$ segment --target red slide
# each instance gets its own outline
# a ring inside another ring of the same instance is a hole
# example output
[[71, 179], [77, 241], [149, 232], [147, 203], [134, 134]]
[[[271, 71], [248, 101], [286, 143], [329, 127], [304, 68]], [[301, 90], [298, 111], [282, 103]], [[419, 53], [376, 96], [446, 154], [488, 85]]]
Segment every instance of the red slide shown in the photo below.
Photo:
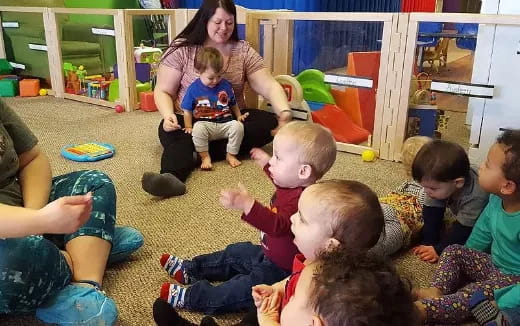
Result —
[[370, 133], [365, 129], [356, 125], [343, 109], [341, 109], [335, 105], [329, 104], [325, 104], [323, 108], [312, 112], [312, 117], [313, 121], [322, 125], [330, 129], [336, 141], [341, 142], [355, 144], [359, 144], [368, 140]]

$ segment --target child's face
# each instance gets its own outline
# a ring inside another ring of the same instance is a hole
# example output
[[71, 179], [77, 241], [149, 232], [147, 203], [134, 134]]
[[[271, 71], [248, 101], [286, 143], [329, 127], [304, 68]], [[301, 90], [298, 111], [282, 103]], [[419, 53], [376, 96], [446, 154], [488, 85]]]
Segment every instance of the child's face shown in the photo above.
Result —
[[216, 86], [220, 81], [221, 77], [220, 73], [216, 73], [212, 68], [207, 68], [204, 72], [200, 73], [200, 79], [203, 84], [208, 87], [212, 88]]
[[287, 188], [295, 188], [303, 185], [305, 179], [302, 179], [300, 173], [303, 165], [298, 160], [300, 149], [296, 142], [287, 135], [276, 135], [273, 141], [273, 155], [269, 161], [270, 166], [269, 171], [274, 182], [277, 186]]
[[464, 183], [464, 178], [460, 178], [452, 181], [443, 182], [430, 179], [421, 180], [420, 184], [424, 187], [426, 194], [431, 198], [439, 200], [445, 200], [452, 196], [456, 191], [463, 187]]
[[501, 194], [501, 189], [507, 182], [502, 169], [506, 159], [504, 146], [500, 144], [494, 144], [490, 149], [488, 153], [487, 158], [480, 166], [479, 171], [479, 183], [482, 189], [488, 192], [496, 194]]
[[315, 269], [313, 265], [309, 265], [304, 268], [298, 280], [296, 287], [295, 292], [281, 312], [280, 317], [280, 325], [284, 326], [303, 325], [313, 325], [313, 319], [316, 319], [315, 314], [309, 302], [309, 299], [311, 295], [313, 280]]
[[323, 216], [323, 211], [315, 202], [314, 198], [315, 194], [311, 190], [307, 189], [302, 194], [298, 203], [298, 212], [291, 216], [291, 230], [294, 235], [294, 243], [302, 254], [310, 261], [315, 261], [317, 253], [329, 246], [332, 235], [331, 222], [326, 216]]

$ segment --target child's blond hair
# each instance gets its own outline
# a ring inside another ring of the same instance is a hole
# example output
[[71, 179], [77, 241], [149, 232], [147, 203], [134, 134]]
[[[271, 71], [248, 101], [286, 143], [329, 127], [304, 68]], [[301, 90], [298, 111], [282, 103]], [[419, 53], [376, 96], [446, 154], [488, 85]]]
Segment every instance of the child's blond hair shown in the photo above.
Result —
[[335, 161], [337, 152], [336, 143], [330, 131], [326, 128], [316, 123], [301, 121], [294, 121], [285, 125], [278, 131], [277, 136], [291, 137], [299, 145], [299, 162], [303, 164], [308, 164], [312, 167], [313, 173], [313, 177], [318, 180], [331, 168]]
[[425, 136], [413, 136], [406, 139], [403, 144], [401, 152], [402, 156], [402, 162], [404, 166], [405, 170], [408, 175], [411, 175], [411, 170], [412, 164], [416, 155], [423, 146], [433, 140], [429, 137]]
[[223, 69], [223, 59], [221, 53], [216, 49], [212, 47], [205, 47], [199, 50], [195, 58], [194, 65], [195, 70], [200, 73], [204, 72], [210, 68], [216, 73], [220, 73]]

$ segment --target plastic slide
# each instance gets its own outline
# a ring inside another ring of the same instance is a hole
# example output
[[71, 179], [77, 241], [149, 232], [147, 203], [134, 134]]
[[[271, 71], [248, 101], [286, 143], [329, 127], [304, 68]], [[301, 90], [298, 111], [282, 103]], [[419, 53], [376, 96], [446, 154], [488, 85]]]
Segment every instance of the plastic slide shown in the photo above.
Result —
[[[368, 140], [370, 133], [365, 129], [356, 125], [344, 110], [333, 104], [324, 104], [320, 109], [312, 111], [312, 117], [313, 121], [322, 125], [330, 129], [336, 141], [341, 142], [355, 144], [359, 144]], [[310, 108], [314, 108], [312, 104]]]

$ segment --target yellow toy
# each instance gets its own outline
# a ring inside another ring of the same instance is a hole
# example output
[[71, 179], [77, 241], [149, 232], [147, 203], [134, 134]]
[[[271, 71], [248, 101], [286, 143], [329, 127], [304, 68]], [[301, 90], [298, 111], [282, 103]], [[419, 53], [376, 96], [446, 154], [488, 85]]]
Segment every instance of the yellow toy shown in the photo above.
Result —
[[47, 89], [42, 88], [42, 89], [39, 90], [39, 95], [42, 96], [46, 96], [48, 93]]
[[362, 160], [365, 162], [371, 162], [375, 161], [375, 160], [377, 156], [375, 151], [371, 150], [364, 150], [361, 155]]

